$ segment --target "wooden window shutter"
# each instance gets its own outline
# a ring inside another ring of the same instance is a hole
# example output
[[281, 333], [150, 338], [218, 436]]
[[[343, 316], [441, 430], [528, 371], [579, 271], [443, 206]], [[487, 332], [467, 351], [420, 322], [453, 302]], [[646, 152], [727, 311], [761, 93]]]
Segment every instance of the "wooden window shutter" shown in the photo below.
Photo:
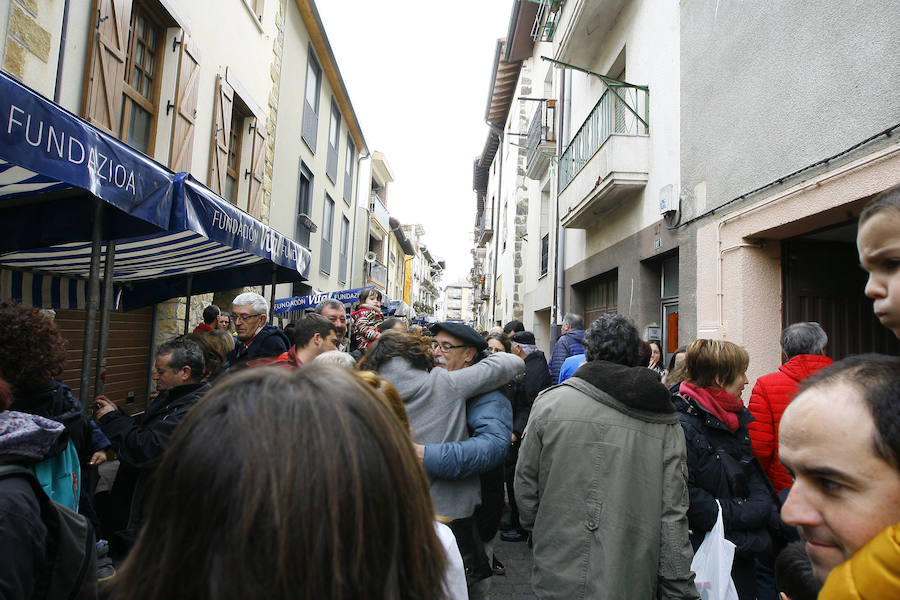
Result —
[[182, 31], [178, 77], [176, 85], [175, 110], [172, 129], [169, 165], [172, 170], [176, 172], [190, 171], [192, 155], [199, 89], [199, 68], [200, 56], [199, 47], [186, 33]]
[[265, 161], [266, 157], [266, 124], [261, 117], [256, 117], [254, 129], [251, 162], [251, 175], [248, 207], [248, 211], [253, 217], [260, 218], [261, 213], [264, 190]]
[[89, 45], [89, 59], [86, 71], [87, 80], [84, 87], [83, 106], [83, 115], [92, 124], [117, 137], [119, 132], [123, 99], [123, 89], [128, 46], [132, 4], [132, 0], [94, 0], [92, 13], [93, 20]]
[[215, 101], [214, 124], [210, 162], [209, 185], [210, 189], [220, 196], [224, 195], [226, 178], [234, 96], [233, 88], [225, 80], [225, 76], [219, 75], [217, 79], [217, 87]]

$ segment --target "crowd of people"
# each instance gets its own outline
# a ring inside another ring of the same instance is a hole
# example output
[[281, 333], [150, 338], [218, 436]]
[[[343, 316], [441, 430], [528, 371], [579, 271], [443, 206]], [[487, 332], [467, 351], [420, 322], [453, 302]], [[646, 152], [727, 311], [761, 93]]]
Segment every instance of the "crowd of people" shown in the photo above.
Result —
[[[354, 311], [331, 299], [282, 328], [268, 322], [269, 302], [253, 291], [236, 296], [228, 313], [209, 305], [195, 331], [158, 345], [152, 375], [155, 387], [142, 414], [130, 415], [103, 394], [89, 400], [89, 412], [61, 380], [66, 346], [51, 315], [10, 301], [0, 307], [0, 549], [0, 598], [397, 598], [490, 598], [492, 578], [506, 573], [493, 541], [527, 542], [533, 555], [532, 590], [539, 598], [714, 599], [694, 560], [720, 526], [734, 550], [724, 575], [738, 600], [900, 598], [900, 357], [869, 354], [830, 360], [827, 334], [817, 322], [793, 323], [782, 331], [783, 365], [756, 381], [745, 404], [746, 373], [752, 357], [738, 343], [699, 338], [672, 352], [666, 365], [659, 340], [643, 340], [638, 327], [625, 315], [604, 315], [586, 327], [581, 315], [567, 314], [548, 359], [519, 320], [482, 332], [462, 323], [440, 322], [425, 330], [383, 313], [381, 292], [367, 288]], [[858, 246], [876, 316], [900, 338], [900, 186], [875, 198], [860, 215]], [[99, 466], [112, 485], [98, 491]]]

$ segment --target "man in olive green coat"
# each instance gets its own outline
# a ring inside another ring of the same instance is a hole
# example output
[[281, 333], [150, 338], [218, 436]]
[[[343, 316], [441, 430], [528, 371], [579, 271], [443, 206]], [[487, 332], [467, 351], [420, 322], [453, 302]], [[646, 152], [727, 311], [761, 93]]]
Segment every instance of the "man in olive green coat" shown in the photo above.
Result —
[[669, 394], [654, 372], [636, 365], [640, 362], [640, 335], [632, 322], [621, 315], [605, 315], [591, 325], [584, 337], [587, 361], [569, 380], [544, 392], [535, 402], [522, 441], [514, 486], [523, 527], [532, 530], [534, 565], [531, 584], [539, 599], [612, 598], [619, 600], [698, 599], [690, 566], [693, 554], [689, 540], [687, 516], [688, 501], [685, 438]]

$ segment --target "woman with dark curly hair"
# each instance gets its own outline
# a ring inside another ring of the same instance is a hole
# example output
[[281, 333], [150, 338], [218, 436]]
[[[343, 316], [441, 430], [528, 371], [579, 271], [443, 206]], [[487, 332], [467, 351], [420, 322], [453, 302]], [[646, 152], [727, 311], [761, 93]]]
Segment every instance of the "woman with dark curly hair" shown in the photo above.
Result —
[[0, 375], [12, 386], [13, 400], [10, 410], [32, 414], [52, 419], [63, 424], [78, 453], [81, 465], [85, 467], [91, 460], [92, 448], [91, 423], [82, 410], [82, 406], [69, 387], [55, 378], [62, 372], [66, 354], [65, 343], [55, 323], [37, 309], [26, 307], [14, 302], [5, 301], [0, 304], [0, 334], [4, 340], [0, 347]]
[[511, 352], [511, 343], [509, 337], [502, 333], [497, 333], [493, 334], [489, 334], [486, 338], [488, 345], [488, 351], [492, 353], [502, 352], [509, 353]]

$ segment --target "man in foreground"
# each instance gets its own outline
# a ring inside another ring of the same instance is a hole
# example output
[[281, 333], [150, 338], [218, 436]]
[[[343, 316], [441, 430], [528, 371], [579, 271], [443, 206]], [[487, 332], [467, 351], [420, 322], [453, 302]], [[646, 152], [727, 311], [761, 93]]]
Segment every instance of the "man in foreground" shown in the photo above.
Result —
[[885, 528], [900, 521], [900, 416], [900, 358], [871, 354], [846, 358], [823, 370], [806, 381], [801, 392], [787, 408], [782, 419], [779, 440], [780, 459], [795, 478], [781, 512], [782, 519], [799, 530], [817, 578], [824, 582], [831, 570], [849, 558]]
[[533, 531], [533, 589], [538, 598], [552, 598], [683, 599], [698, 599], [690, 566], [693, 555], [689, 539], [687, 515], [688, 501], [685, 440], [678, 416], [667, 389], [652, 370], [638, 366], [641, 342], [637, 327], [623, 315], [605, 315], [593, 323], [583, 338], [587, 361], [568, 381], [541, 394], [534, 403], [519, 453], [515, 484], [520, 523]]

